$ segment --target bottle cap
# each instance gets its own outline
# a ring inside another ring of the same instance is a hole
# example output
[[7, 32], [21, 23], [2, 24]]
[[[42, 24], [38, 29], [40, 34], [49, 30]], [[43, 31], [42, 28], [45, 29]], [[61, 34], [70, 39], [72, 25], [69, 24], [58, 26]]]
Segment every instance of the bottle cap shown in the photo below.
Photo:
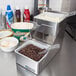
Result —
[[19, 10], [20, 8], [16, 6], [16, 10]]
[[11, 6], [9, 5], [7, 5], [7, 10], [11, 10]]

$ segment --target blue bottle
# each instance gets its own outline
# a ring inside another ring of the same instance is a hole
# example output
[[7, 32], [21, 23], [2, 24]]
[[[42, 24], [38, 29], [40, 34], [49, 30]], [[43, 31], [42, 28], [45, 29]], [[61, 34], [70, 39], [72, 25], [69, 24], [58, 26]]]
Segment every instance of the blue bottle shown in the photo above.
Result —
[[7, 28], [11, 28], [11, 24], [13, 23], [13, 12], [10, 5], [7, 5], [6, 18], [6, 20]]

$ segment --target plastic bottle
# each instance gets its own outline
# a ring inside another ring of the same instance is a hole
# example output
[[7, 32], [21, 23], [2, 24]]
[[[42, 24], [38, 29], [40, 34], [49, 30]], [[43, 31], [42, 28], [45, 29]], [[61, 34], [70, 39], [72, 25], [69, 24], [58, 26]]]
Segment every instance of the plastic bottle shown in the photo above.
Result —
[[13, 23], [13, 12], [10, 5], [7, 5], [6, 18], [6, 20], [7, 28], [11, 28], [11, 24]]
[[25, 7], [24, 11], [23, 20], [25, 22], [31, 21], [30, 20], [30, 12], [28, 8], [29, 7]]
[[2, 9], [2, 25], [4, 30], [6, 27], [6, 20], [5, 15], [5, 11], [6, 10]]
[[0, 8], [0, 30], [2, 27], [2, 10]]
[[17, 6], [16, 8], [15, 15], [16, 18], [16, 22], [21, 22], [21, 12], [19, 8]]
[[6, 28], [5, 25], [6, 21], [5, 23], [5, 14], [4, 10], [0, 8], [0, 29], [5, 29]]
[[38, 0], [38, 8], [43, 8], [44, 4], [44, 0]]
[[48, 4], [49, 0], [38, 0], [38, 5], [39, 13], [42, 13], [47, 11], [48, 9], [49, 4], [48, 6]]

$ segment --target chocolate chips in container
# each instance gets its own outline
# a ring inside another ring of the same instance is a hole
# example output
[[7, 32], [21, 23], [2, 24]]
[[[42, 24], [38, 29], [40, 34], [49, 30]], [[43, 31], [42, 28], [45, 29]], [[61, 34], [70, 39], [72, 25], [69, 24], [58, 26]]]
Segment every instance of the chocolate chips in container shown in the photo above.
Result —
[[46, 49], [42, 49], [32, 44], [30, 44], [20, 50], [19, 53], [20, 53], [36, 61], [39, 61], [45, 54], [46, 53], [40, 54], [39, 53], [44, 51]]

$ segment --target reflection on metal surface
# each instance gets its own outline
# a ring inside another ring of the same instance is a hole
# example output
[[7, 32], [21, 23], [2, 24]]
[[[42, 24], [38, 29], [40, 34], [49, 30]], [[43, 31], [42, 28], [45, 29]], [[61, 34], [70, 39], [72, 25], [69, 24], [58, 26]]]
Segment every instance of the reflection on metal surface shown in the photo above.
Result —
[[20, 74], [21, 72], [21, 76], [28, 76], [26, 75], [31, 76], [37, 76], [37, 75], [27, 70], [23, 67], [21, 65], [17, 64], [17, 69]]

